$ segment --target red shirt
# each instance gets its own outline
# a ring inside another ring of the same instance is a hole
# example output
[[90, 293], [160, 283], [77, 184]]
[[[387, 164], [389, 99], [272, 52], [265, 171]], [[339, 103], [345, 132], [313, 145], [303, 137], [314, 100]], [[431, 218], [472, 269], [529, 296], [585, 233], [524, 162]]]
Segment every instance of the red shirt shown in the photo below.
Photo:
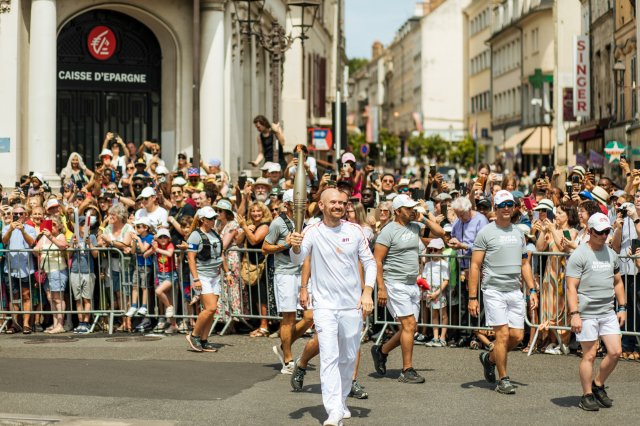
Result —
[[[158, 264], [158, 273], [168, 273], [176, 271], [174, 256], [169, 257], [169, 256], [158, 254], [157, 258]], [[170, 241], [166, 247], [158, 247], [164, 250], [174, 250], [174, 246]]]

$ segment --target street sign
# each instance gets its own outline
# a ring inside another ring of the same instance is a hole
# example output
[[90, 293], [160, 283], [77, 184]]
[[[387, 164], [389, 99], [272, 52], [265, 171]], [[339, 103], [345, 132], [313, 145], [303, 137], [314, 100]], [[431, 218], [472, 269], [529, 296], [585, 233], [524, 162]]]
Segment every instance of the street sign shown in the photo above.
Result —
[[362, 156], [366, 156], [369, 154], [370, 148], [368, 144], [363, 144], [360, 148], [360, 152]]
[[333, 134], [331, 129], [327, 128], [310, 128], [309, 130], [311, 133], [312, 145], [315, 150], [323, 151], [327, 151], [331, 149], [333, 141]]

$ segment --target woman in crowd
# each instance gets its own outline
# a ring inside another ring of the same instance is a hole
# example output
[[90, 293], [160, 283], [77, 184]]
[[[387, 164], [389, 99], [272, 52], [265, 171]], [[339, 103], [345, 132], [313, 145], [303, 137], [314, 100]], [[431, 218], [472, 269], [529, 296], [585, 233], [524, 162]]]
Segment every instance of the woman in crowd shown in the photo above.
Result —
[[601, 212], [601, 211], [598, 205], [595, 201], [587, 200], [580, 203], [578, 209], [577, 208], [578, 213], [579, 225], [580, 228], [574, 240], [567, 243], [568, 247], [572, 250], [574, 250], [581, 244], [585, 243], [589, 241], [589, 236], [588, 232], [587, 225], [588, 220], [593, 214]]
[[[229, 200], [221, 199], [213, 208], [218, 212], [217, 231], [223, 241], [223, 245], [228, 269], [231, 273], [232, 280], [223, 282], [222, 289], [223, 297], [219, 300], [218, 309], [223, 320], [227, 322], [230, 316], [239, 315], [242, 313], [242, 289], [240, 277], [240, 253], [237, 251], [236, 238], [239, 231], [239, 227], [232, 209], [232, 205]], [[225, 297], [229, 308], [225, 309], [224, 302]]]
[[[567, 256], [572, 250], [569, 245], [577, 237], [578, 231], [574, 228], [579, 224], [578, 213], [574, 207], [566, 205], [556, 207], [554, 222], [548, 221], [544, 222], [538, 235], [536, 246], [537, 251], [549, 252], [541, 286], [540, 302], [541, 316], [540, 321], [551, 326], [566, 326], [566, 316], [564, 290], [565, 271]], [[568, 352], [570, 333], [563, 331], [558, 331], [558, 337], [562, 340], [557, 342], [554, 334], [543, 330], [541, 337], [542, 346], [546, 346], [545, 353], [557, 355]]]
[[365, 210], [362, 203], [357, 202], [353, 202], [348, 205], [346, 211], [347, 215], [346, 219], [351, 223], [355, 223], [361, 226], [366, 237], [370, 244], [374, 240], [375, 234], [371, 226], [367, 223], [367, 219]]
[[66, 167], [60, 173], [61, 180], [70, 179], [78, 189], [82, 189], [83, 186], [87, 184], [94, 173], [85, 165], [81, 156], [76, 152], [72, 152], [69, 156]]
[[386, 201], [379, 203], [378, 208], [376, 212], [376, 234], [380, 232], [385, 225], [392, 221], [393, 216], [392, 213], [392, 201]]
[[218, 352], [215, 348], [207, 339], [212, 326], [217, 307], [220, 290], [220, 280], [223, 275], [228, 282], [232, 278], [226, 263], [222, 241], [218, 234], [214, 231], [216, 214], [212, 208], [207, 206], [198, 210], [190, 230], [188, 240], [188, 251], [187, 255], [190, 273], [194, 289], [200, 293], [200, 302], [204, 307], [198, 316], [193, 331], [185, 336], [192, 350], [199, 352]]
[[[249, 218], [245, 219], [243, 215], [237, 215], [237, 222], [241, 229], [236, 240], [238, 246], [250, 249], [256, 249], [260, 250], [258, 253], [250, 252], [244, 254], [243, 262], [247, 262], [251, 265], [258, 265], [263, 264], [266, 269], [266, 260], [264, 255], [261, 250], [264, 239], [267, 235], [272, 217], [271, 213], [267, 207], [261, 202], [253, 202], [249, 208]], [[251, 286], [251, 303], [258, 307], [261, 318], [259, 327], [250, 333], [250, 337], [268, 337], [269, 335], [267, 316], [267, 274], [263, 272], [256, 284]]]
[[45, 228], [41, 232], [42, 236], [35, 247], [34, 251], [39, 254], [38, 264], [39, 270], [46, 272], [46, 279], [44, 283], [44, 289], [53, 313], [52, 318], [54, 323], [44, 331], [45, 333], [56, 334], [65, 332], [64, 325], [64, 313], [55, 313], [65, 311], [65, 292], [68, 279], [67, 263], [64, 250], [66, 250], [68, 246], [64, 233], [64, 227], [59, 217], [51, 217], [51, 230]]
[[[109, 271], [107, 275], [112, 278], [106, 281], [109, 287], [109, 281], [113, 294], [113, 299], [111, 305], [114, 309], [119, 309], [123, 310], [129, 308], [131, 287], [131, 263], [130, 259], [132, 235], [134, 227], [128, 223], [128, 210], [121, 204], [116, 204], [109, 209], [108, 214], [108, 224], [104, 229], [98, 241], [101, 247], [111, 247], [120, 250], [125, 256], [122, 260], [119, 255], [112, 253], [110, 254], [108, 267]], [[131, 331], [131, 319], [124, 316], [123, 321], [117, 331]], [[110, 298], [111, 294], [106, 297]], [[124, 298], [120, 297], [124, 294]]]

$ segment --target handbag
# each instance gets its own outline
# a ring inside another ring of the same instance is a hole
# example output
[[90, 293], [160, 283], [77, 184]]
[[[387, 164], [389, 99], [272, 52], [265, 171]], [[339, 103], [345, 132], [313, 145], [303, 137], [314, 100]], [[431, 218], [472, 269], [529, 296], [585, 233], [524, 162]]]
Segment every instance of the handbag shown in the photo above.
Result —
[[47, 273], [44, 269], [44, 265], [46, 264], [46, 260], [48, 255], [48, 251], [47, 251], [43, 260], [41, 264], [43, 266], [37, 265], [40, 267], [34, 273], [34, 277], [37, 284], [43, 285], [45, 282], [47, 277]]
[[[264, 271], [265, 264], [264, 260], [257, 264], [253, 264], [249, 263], [248, 258], [249, 253], [245, 253], [242, 260], [240, 272], [240, 276], [245, 285], [252, 286], [258, 283]], [[247, 248], [246, 241], [245, 243], [245, 248]]]

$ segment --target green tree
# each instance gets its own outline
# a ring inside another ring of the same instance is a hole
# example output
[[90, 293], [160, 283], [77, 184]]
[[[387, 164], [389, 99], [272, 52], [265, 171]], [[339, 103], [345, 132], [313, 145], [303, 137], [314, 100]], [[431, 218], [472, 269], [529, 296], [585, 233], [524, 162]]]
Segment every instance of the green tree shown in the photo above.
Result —
[[[462, 167], [467, 168], [475, 164], [475, 155], [476, 143], [470, 135], [467, 135], [464, 140], [457, 142], [451, 154], [451, 158], [452, 162]], [[483, 158], [484, 150], [485, 146], [479, 144], [479, 158]]]
[[353, 132], [348, 134], [348, 144], [351, 149], [351, 151], [355, 154], [358, 159], [363, 159], [360, 149], [366, 142], [364, 133], [357, 133]]
[[450, 143], [438, 135], [431, 135], [427, 137], [422, 133], [411, 137], [408, 142], [408, 149], [410, 154], [420, 159], [422, 156], [426, 156], [430, 159], [435, 159], [439, 163], [444, 162], [447, 157], [447, 153], [450, 148]]
[[398, 157], [400, 145], [400, 138], [396, 135], [392, 133], [386, 128], [382, 128], [379, 132], [379, 139], [378, 143], [380, 144], [381, 148], [384, 147], [385, 153], [385, 158], [386, 162], [393, 163]]
[[368, 60], [365, 58], [352, 58], [348, 60], [349, 75], [352, 75], [368, 63]]

